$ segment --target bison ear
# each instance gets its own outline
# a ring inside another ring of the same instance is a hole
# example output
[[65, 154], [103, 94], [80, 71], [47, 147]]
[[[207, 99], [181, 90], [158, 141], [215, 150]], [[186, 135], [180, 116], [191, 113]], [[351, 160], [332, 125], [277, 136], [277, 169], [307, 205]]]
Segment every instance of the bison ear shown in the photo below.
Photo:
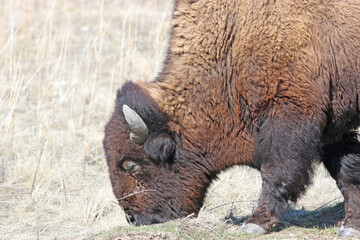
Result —
[[171, 158], [174, 152], [175, 148], [175, 144], [168, 134], [162, 133], [161, 133], [153, 137], [149, 137], [147, 141], [145, 142], [144, 147], [145, 153], [149, 155], [153, 160], [164, 162]]

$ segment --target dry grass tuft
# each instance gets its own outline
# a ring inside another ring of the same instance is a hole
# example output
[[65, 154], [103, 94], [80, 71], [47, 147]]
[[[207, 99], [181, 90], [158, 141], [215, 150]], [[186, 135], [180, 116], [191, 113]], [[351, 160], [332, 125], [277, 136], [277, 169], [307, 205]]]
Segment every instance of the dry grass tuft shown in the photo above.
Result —
[[[169, 0], [124, 0], [114, 1], [58, 0], [52, 1], [30, 0], [3, 0], [0, 6], [0, 199], [0, 238], [7, 239], [65, 238], [90, 235], [95, 232], [126, 224], [124, 214], [115, 203], [108, 177], [107, 168], [102, 147], [103, 127], [111, 113], [116, 90], [126, 79], [137, 80], [151, 80], [160, 69], [166, 50], [172, 4]], [[201, 212], [202, 217], [220, 219], [228, 215], [230, 211], [240, 216], [249, 215], [256, 204], [261, 182], [259, 174], [254, 170], [236, 167], [224, 174], [210, 187], [207, 200]], [[315, 185], [299, 203], [298, 207], [314, 208], [340, 196], [333, 181], [320, 169], [315, 178]]]

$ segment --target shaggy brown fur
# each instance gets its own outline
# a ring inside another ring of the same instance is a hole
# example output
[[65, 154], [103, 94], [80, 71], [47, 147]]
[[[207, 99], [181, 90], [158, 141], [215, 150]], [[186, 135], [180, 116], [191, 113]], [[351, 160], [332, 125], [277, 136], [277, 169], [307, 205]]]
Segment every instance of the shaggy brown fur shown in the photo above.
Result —
[[[262, 173], [263, 187], [260, 205], [246, 223], [253, 223], [269, 231], [289, 201], [296, 201], [309, 183], [314, 161], [323, 161], [345, 196], [346, 212], [345, 228], [360, 229], [360, 202], [360, 144], [352, 130], [360, 126], [360, 1], [276, 0], [241, 1], [231, 0], [176, 0], [169, 51], [162, 71], [154, 82], [126, 83], [118, 94], [114, 115], [106, 126], [104, 144], [114, 191], [125, 211], [139, 224], [160, 222], [198, 212], [202, 204], [206, 188], [217, 173], [234, 165], [245, 164], [258, 168]], [[129, 139], [129, 128], [124, 119], [121, 107], [125, 104], [135, 110], [149, 127], [149, 136], [144, 145], [137, 145]], [[138, 170], [135, 174], [123, 167], [124, 160], [136, 165]], [[122, 198], [141, 189], [153, 189], [126, 198]]]

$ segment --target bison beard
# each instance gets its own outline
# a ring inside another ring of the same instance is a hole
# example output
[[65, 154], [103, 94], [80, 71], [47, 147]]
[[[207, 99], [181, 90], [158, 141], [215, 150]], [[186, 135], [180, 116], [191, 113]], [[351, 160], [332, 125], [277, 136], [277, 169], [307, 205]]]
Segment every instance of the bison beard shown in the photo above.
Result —
[[355, 129], [360, 126], [360, 24], [360, 5], [356, 0], [334, 2], [330, 4], [313, 0], [307, 1], [269, 1], [201, 0], [197, 1], [176, 0], [169, 52], [162, 71], [153, 82], [126, 83], [118, 92], [114, 112], [105, 128], [104, 147], [114, 192], [130, 221], [138, 225], [157, 223], [197, 213], [202, 206], [206, 190], [218, 173], [234, 165], [247, 165], [260, 169], [263, 182], [260, 202], [253, 214], [242, 226], [245, 231], [258, 234], [268, 233], [278, 221], [280, 215], [290, 202], [298, 199], [310, 183], [314, 164], [322, 161], [344, 196], [346, 214], [343, 226], [340, 231], [340, 236], [360, 236], [360, 143]]

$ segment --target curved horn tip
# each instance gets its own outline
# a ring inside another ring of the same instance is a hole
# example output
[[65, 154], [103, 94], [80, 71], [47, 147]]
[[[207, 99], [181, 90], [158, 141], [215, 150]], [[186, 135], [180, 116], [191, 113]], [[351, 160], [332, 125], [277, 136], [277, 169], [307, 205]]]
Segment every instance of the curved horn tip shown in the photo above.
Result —
[[143, 132], [147, 131], [147, 127], [145, 123], [139, 115], [140, 114], [137, 114], [135, 110], [131, 109], [128, 105], [123, 105], [123, 111], [125, 118], [125, 119], [130, 126], [133, 132], [138, 133], [138, 131]]
[[131, 130], [130, 138], [137, 144], [141, 144], [145, 142], [148, 135], [148, 129], [146, 125], [140, 116], [132, 109], [129, 106], [124, 104], [122, 109], [123, 109], [124, 116], [126, 121], [129, 125]]

